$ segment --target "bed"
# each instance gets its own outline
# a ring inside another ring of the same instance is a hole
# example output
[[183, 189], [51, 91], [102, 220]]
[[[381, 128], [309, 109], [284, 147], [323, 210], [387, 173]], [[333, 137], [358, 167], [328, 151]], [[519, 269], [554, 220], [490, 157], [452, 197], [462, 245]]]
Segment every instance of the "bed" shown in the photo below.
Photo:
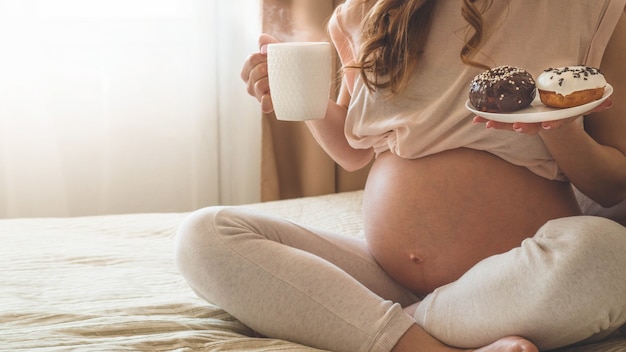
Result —
[[[186, 213], [152, 213], [65, 218], [0, 219], [0, 350], [13, 351], [313, 351], [319, 350], [285, 341], [255, 337], [252, 331], [222, 310], [196, 297], [176, 270], [172, 258], [173, 236]], [[330, 195], [245, 205], [269, 213], [285, 217], [304, 224], [326, 228], [355, 237], [360, 229], [361, 190]], [[561, 350], [571, 352], [611, 352], [626, 351], [626, 339], [613, 339], [600, 344]]]

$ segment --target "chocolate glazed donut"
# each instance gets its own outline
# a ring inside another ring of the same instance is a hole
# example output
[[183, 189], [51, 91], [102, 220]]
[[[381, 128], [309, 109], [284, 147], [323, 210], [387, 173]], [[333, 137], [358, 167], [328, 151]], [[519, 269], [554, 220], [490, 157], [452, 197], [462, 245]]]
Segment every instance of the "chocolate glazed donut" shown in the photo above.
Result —
[[488, 70], [476, 76], [470, 84], [469, 99], [471, 104], [479, 111], [495, 113], [510, 112], [516, 111], [529, 106], [536, 96], [535, 82], [531, 74], [520, 68], [505, 65]]

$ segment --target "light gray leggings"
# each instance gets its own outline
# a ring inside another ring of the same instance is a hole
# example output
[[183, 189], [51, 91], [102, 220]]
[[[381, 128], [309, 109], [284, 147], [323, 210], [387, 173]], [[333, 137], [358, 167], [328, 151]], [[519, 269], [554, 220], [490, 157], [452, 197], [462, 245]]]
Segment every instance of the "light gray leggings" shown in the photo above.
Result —
[[518, 248], [482, 261], [455, 282], [438, 289], [422, 301], [413, 320], [400, 307], [414, 303], [419, 299], [388, 277], [370, 255], [363, 240], [307, 228], [240, 207], [211, 207], [194, 212], [180, 227], [176, 243], [176, 264], [191, 287], [202, 298], [221, 307], [248, 326], [264, 335], [333, 351], [389, 351], [415, 321], [432, 335], [449, 345], [467, 348], [484, 346], [504, 336], [520, 335], [530, 339], [542, 349], [554, 348], [587, 339], [607, 336], [626, 322], [626, 228], [603, 218], [584, 216], [555, 220], [548, 223]]

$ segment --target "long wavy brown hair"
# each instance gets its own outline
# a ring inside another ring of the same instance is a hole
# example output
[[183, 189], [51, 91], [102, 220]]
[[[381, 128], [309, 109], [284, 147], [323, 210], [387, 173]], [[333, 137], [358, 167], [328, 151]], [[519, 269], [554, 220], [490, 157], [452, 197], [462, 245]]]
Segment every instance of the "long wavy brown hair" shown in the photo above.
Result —
[[[362, 22], [362, 46], [356, 65], [351, 67], [359, 69], [364, 82], [369, 89], [389, 88], [393, 94], [400, 91], [407, 85], [411, 74], [418, 62], [426, 44], [432, 21], [432, 14], [437, 0], [377, 0]], [[477, 0], [462, 0], [461, 6], [462, 16], [469, 25], [465, 39], [465, 43], [459, 55], [463, 63], [485, 69], [489, 67], [471, 59], [479, 48], [484, 36], [483, 13], [490, 7], [493, 0], [478, 0], [480, 7], [476, 4]]]

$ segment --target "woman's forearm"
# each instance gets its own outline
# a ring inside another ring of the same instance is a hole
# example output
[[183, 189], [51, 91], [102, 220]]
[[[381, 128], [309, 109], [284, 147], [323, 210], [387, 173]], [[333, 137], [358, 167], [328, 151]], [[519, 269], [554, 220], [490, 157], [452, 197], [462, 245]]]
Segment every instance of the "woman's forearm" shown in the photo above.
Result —
[[562, 171], [579, 190], [598, 203], [607, 207], [617, 204], [626, 198], [626, 157], [619, 149], [598, 143], [583, 129], [573, 123], [558, 129], [542, 131], [540, 135]]
[[355, 149], [350, 146], [345, 136], [344, 129], [347, 108], [330, 100], [327, 110], [325, 118], [320, 120], [310, 120], [305, 122], [318, 143], [334, 161], [348, 171], [354, 171], [366, 166], [371, 160], [374, 152], [370, 149]]

